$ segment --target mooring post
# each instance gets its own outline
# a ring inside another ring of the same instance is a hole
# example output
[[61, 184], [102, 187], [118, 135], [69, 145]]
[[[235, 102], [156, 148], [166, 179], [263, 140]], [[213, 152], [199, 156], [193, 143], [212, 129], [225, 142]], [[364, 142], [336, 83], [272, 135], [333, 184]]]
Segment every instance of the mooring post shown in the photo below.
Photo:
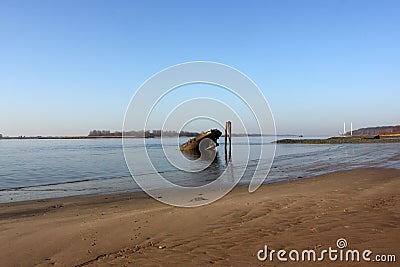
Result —
[[228, 127], [229, 143], [229, 155], [228, 157], [230, 162], [231, 158], [231, 121], [228, 121]]
[[[225, 154], [225, 159], [226, 161], [231, 160], [231, 121], [227, 121], [225, 127], [225, 142], [224, 146]], [[229, 140], [229, 151], [227, 151], [228, 142]]]
[[224, 146], [225, 144], [225, 149], [226, 151], [227, 143], [227, 139], [228, 125], [228, 120], [225, 125], [224, 137], [225, 141]]
[[228, 122], [225, 123], [224, 136], [224, 141], [225, 139], [224, 146], [224, 152], [225, 160], [226, 164], [228, 162], [227, 153], [227, 134]]

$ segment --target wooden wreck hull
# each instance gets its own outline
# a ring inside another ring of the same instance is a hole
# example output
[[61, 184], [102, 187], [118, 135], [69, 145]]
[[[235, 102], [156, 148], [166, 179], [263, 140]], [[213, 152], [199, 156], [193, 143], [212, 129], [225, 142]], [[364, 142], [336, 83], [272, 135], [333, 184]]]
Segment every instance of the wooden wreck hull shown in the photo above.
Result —
[[213, 141], [216, 147], [217, 146], [218, 146], [217, 140], [222, 134], [219, 130], [215, 129], [213, 129], [206, 132], [204, 132], [193, 138], [188, 141], [180, 146], [180, 150], [183, 151], [199, 151], [199, 145], [202, 140], [206, 138], [207, 138]]

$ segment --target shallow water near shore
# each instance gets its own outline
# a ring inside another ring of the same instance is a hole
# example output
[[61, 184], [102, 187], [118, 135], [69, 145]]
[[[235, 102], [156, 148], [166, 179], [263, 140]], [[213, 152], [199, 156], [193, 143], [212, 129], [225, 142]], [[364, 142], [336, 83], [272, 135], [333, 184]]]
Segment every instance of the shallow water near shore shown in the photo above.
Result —
[[[136, 191], [141, 190], [132, 178], [126, 165], [120, 139], [83, 139], [79, 140], [0, 140], [0, 203], [76, 195], [101, 194]], [[400, 144], [330, 144], [319, 145], [309, 144], [277, 144], [274, 161], [270, 171], [264, 183], [268, 183], [314, 176], [326, 173], [362, 167], [379, 167], [400, 169]], [[143, 139], [130, 139], [125, 147], [126, 151], [135, 155], [134, 174], [146, 178], [150, 183], [158, 173], [175, 184], [190, 187], [204, 185], [218, 178], [225, 171], [229, 180], [235, 181], [239, 179], [239, 174], [245, 172], [239, 184], [248, 184], [259, 161], [259, 152], [262, 147], [272, 150], [273, 146], [270, 142], [275, 139], [271, 137], [249, 137], [249, 144], [246, 137], [234, 137], [233, 141], [231, 162], [226, 162], [222, 137], [216, 158], [211, 165], [201, 172], [187, 172], [176, 169], [164, 156], [160, 139], [145, 139], [147, 151], [155, 169], [143, 168], [147, 155], [143, 151]], [[178, 152], [176, 139], [164, 139], [164, 149], [172, 151], [174, 156]], [[268, 169], [269, 165], [261, 162], [261, 168]], [[197, 168], [199, 163], [193, 163], [193, 169]], [[246, 151], [250, 146], [250, 156]], [[155, 182], [154, 187], [158, 186]]]

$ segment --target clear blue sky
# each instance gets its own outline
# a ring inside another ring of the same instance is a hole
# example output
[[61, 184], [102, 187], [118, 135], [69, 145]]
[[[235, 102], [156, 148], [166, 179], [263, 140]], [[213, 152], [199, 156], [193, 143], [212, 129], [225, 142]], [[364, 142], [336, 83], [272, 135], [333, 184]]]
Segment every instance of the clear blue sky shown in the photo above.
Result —
[[229, 65], [243, 72], [257, 83], [270, 103], [276, 122], [278, 133], [303, 133], [309, 135], [335, 135], [345, 121], [352, 121], [356, 127], [400, 124], [400, 1], [170, 1], [4, 1], [0, 2], [0, 133], [7, 135], [65, 135], [86, 134], [92, 129], [121, 130], [125, 110], [133, 93], [148, 77], [171, 65], [194, 60], [214, 61]]

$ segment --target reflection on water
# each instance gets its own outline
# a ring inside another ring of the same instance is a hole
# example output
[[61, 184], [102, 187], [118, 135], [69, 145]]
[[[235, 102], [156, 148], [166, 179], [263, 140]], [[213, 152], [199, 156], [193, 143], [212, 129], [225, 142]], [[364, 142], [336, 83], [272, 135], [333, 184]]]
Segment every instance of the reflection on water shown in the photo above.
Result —
[[[158, 163], [152, 165], [158, 166], [162, 166], [164, 169], [167, 164], [169, 165], [169, 171], [163, 171], [159, 168], [155, 167], [155, 168], [160, 175], [172, 183], [182, 186], [189, 187], [200, 186], [205, 185], [211, 182], [216, 180], [225, 170], [227, 166], [221, 159], [220, 152], [216, 150], [214, 151], [206, 150], [201, 153], [198, 151], [192, 150], [183, 152], [179, 151], [185, 158], [192, 162], [188, 163], [194, 165], [191, 169], [195, 171], [189, 171], [181, 170], [173, 166], [169, 163], [167, 158], [158, 158]], [[203, 171], [197, 171], [198, 169]], [[164, 162], [161, 164], [159, 163]]]

